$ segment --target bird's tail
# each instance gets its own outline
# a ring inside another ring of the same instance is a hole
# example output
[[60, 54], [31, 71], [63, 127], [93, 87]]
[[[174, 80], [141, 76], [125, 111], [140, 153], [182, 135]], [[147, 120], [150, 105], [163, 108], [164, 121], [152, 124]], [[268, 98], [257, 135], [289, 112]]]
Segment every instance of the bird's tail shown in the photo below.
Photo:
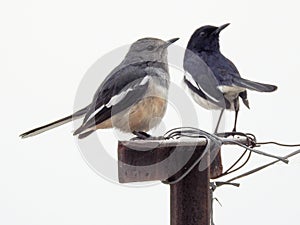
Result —
[[77, 119], [83, 116], [86, 112], [88, 108], [88, 106], [84, 108], [74, 113], [74, 114], [63, 118], [48, 124], [31, 130], [24, 133], [20, 135], [21, 138], [25, 138], [37, 135], [44, 132], [62, 125], [71, 121], [74, 119]]
[[239, 77], [235, 78], [233, 80], [234, 85], [245, 88], [247, 89], [256, 91], [261, 92], [272, 92], [276, 90], [277, 90], [277, 86], [273, 85], [256, 82], [252, 81]]

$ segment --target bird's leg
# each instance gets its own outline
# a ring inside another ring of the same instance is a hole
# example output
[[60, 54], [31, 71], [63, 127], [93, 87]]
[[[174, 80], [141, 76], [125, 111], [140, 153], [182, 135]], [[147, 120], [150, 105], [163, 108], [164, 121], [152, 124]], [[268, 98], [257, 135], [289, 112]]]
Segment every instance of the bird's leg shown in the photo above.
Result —
[[234, 127], [232, 131], [232, 132], [236, 132], [237, 121], [238, 115], [238, 110], [235, 110], [235, 118]]
[[234, 100], [235, 117], [234, 126], [234, 127], [232, 132], [236, 132], [237, 121], [239, 109], [239, 103], [238, 98]]
[[217, 133], [218, 131], [219, 126], [224, 112], [225, 110], [226, 109], [222, 109], [220, 113], [216, 127], [214, 133]]

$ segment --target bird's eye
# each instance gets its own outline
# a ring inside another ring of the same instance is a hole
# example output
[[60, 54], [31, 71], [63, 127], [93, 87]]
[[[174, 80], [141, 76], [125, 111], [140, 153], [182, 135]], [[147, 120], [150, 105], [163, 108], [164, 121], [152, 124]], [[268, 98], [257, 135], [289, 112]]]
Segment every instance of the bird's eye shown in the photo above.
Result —
[[150, 51], [154, 50], [155, 47], [153, 45], [149, 45], [147, 48], [148, 51]]
[[200, 32], [199, 36], [201, 37], [205, 36], [206, 33], [204, 32]]

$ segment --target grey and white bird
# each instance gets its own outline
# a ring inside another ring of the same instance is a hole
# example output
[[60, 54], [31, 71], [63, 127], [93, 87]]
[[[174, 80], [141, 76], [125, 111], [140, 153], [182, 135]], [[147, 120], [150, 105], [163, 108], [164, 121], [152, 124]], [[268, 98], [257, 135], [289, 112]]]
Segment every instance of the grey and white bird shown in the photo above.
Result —
[[235, 111], [235, 121], [233, 131], [236, 131], [236, 127], [239, 108], [239, 98], [241, 98], [244, 104], [249, 108], [249, 104], [247, 96], [247, 90], [252, 90], [260, 92], [274, 92], [277, 88], [275, 85], [265, 84], [248, 80], [241, 77], [235, 65], [220, 52], [219, 33], [230, 24], [225, 24], [219, 27], [209, 25], [201, 27], [194, 32], [188, 43], [184, 58], [184, 67], [185, 71], [184, 82], [188, 87], [194, 99], [198, 104], [207, 109], [221, 109], [219, 120], [216, 127], [215, 132], [217, 132], [222, 115], [225, 109]]
[[92, 102], [88, 106], [69, 116], [46, 125], [34, 129], [20, 135], [23, 138], [25, 138], [36, 135], [76, 119], [84, 117], [82, 124], [74, 133], [79, 138], [84, 138], [93, 132], [98, 129], [115, 128], [128, 133], [133, 133], [140, 137], [145, 138], [149, 136], [146, 132], [158, 125], [161, 119], [164, 115], [167, 107], [168, 90], [170, 81], [168, 66], [167, 51], [167, 47], [180, 38], [175, 38], [168, 41], [164, 41], [156, 38], [144, 38], [138, 40], [131, 45], [129, 50], [122, 62], [117, 67], [113, 69], [101, 84], [94, 95]]

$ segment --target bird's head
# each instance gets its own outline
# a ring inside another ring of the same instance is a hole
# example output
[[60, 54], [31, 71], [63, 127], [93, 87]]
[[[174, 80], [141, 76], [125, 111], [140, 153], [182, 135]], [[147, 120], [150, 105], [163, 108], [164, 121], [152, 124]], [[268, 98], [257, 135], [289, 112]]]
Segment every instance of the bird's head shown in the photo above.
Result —
[[138, 40], [131, 45], [129, 50], [125, 58], [128, 61], [154, 61], [163, 62], [167, 63], [167, 47], [179, 39], [180, 38], [176, 38], [165, 41], [155, 38], [143, 38]]
[[219, 35], [221, 31], [229, 25], [229, 23], [228, 23], [218, 27], [207, 25], [199, 28], [194, 32], [189, 41], [188, 44], [187, 48], [192, 51], [198, 51], [196, 52], [207, 51], [219, 51]]

